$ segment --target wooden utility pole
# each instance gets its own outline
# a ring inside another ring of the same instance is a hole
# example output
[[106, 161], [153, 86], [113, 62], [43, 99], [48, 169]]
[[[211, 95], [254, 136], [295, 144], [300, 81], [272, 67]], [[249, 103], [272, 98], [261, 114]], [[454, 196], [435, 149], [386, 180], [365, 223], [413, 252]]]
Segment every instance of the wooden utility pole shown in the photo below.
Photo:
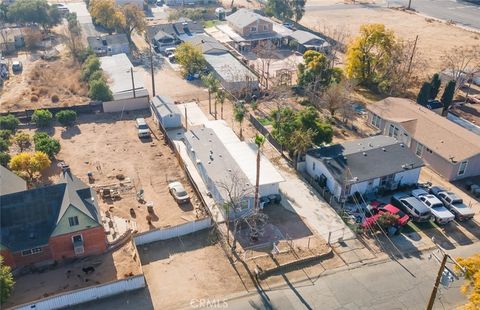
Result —
[[409, 1], [408, 5], [407, 10], [411, 10], [411, 0], [409, 0]]
[[442, 275], [446, 265], [447, 260], [449, 256], [446, 254], [444, 254], [439, 271], [438, 272], [436, 280], [426, 309], [428, 310], [432, 310], [435, 300], [437, 292], [441, 279]]
[[132, 66], [130, 70], [132, 83], [133, 97], [136, 98], [135, 86], [134, 79], [133, 68]]
[[407, 73], [407, 75], [411, 73], [410, 72], [414, 56], [417, 44], [418, 38], [418, 34], [416, 37], [412, 51], [412, 52], [409, 62]]
[[149, 45], [150, 60], [151, 74], [152, 92], [154, 98], [156, 95], [155, 84], [154, 75], [153, 58], [153, 54], [152, 49], [151, 42], [150, 39], [148, 43]]
[[184, 106], [185, 112], [185, 130], [188, 131], [188, 122], [187, 109], [186, 105]]

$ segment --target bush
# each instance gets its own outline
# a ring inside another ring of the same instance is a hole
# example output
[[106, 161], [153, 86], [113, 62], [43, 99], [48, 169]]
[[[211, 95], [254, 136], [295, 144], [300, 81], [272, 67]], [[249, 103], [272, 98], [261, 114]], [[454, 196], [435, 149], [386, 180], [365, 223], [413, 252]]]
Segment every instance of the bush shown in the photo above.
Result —
[[64, 126], [72, 126], [75, 121], [77, 117], [77, 113], [75, 111], [71, 110], [63, 110], [59, 112], [56, 115], [57, 120]]
[[40, 135], [36, 137], [34, 136], [35, 147], [35, 151], [39, 151], [44, 153], [48, 155], [51, 159], [52, 158], [60, 151], [60, 144], [58, 140], [52, 138], [47, 135], [45, 136], [43, 132], [41, 136]]
[[30, 147], [31, 143], [31, 138], [29, 134], [25, 132], [17, 132], [13, 138], [12, 139], [13, 143], [14, 143], [19, 147], [20, 151], [21, 152], [22, 152]]
[[38, 96], [36, 95], [32, 95], [30, 99], [32, 103], [33, 102], [38, 102]]
[[33, 137], [34, 143], [37, 144], [38, 142], [39, 141], [43, 139], [50, 139], [50, 136], [45, 132], [39, 131], [35, 133]]
[[9, 154], [5, 152], [0, 152], [0, 165], [5, 166], [3, 167], [7, 167], [8, 163], [9, 163], [10, 159], [11, 158]]
[[90, 80], [90, 76], [95, 72], [100, 70], [100, 62], [97, 56], [95, 55], [90, 55], [83, 64], [82, 69], [81, 77], [83, 81], [88, 81]]
[[9, 147], [9, 142], [7, 140], [1, 139], [0, 140], [0, 152], [4, 152], [8, 151]]
[[98, 80], [103, 80], [105, 81], [103, 74], [104, 73], [100, 70], [93, 72], [90, 76], [89, 81]]
[[0, 139], [9, 140], [11, 136], [14, 133], [10, 130], [5, 129], [1, 129], [0, 132]]
[[79, 52], [77, 57], [79, 62], [84, 63], [90, 55], [95, 55], [94, 51], [90, 48], [86, 48]]
[[92, 100], [105, 101], [109, 101], [113, 99], [113, 96], [111, 91], [108, 86], [104, 80], [93, 80], [89, 82], [89, 91], [88, 95]]
[[52, 103], [56, 103], [59, 102], [59, 96], [55, 94], [56, 95], [52, 95], [51, 99]]
[[48, 110], [44, 110], [40, 109], [39, 110], [35, 110], [32, 116], [32, 122], [33, 122], [39, 127], [48, 127], [50, 124], [53, 117], [52, 113]]
[[10, 114], [5, 116], [0, 116], [0, 129], [3, 129], [13, 131], [11, 132], [15, 131], [19, 124], [20, 123], [18, 119], [14, 115]]

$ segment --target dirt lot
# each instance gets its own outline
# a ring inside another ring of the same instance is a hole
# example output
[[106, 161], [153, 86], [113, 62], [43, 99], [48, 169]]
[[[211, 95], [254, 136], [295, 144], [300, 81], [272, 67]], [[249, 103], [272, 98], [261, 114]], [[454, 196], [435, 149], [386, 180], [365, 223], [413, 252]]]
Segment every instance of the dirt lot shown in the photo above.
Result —
[[[143, 268], [153, 302], [154, 308], [171, 309], [185, 308], [189, 306], [192, 299], [209, 297], [209, 299], [218, 298], [235, 292], [246, 291], [236, 272], [229, 262], [219, 244], [211, 244], [212, 236], [208, 230], [179, 238], [155, 243], [138, 248]], [[251, 283], [246, 283], [247, 287], [252, 287]]]
[[[424, 73], [429, 74], [442, 69], [442, 63], [440, 57], [443, 53], [456, 46], [462, 46], [466, 47], [480, 44], [480, 35], [459, 28], [454, 26], [434, 21], [429, 21], [424, 17], [411, 13], [387, 8], [383, 8], [375, 4], [354, 4], [336, 0], [309, 0], [307, 4], [305, 15], [301, 20], [301, 24], [321, 32], [326, 28], [344, 27], [352, 35], [357, 35], [360, 25], [368, 23], [383, 23], [389, 28], [395, 31], [396, 34], [403, 39], [414, 40], [416, 35], [419, 35], [418, 46], [419, 52], [426, 58], [427, 62], [430, 66]], [[314, 8], [308, 8], [308, 6], [314, 6]]]
[[[80, 82], [80, 66], [68, 59], [64, 55], [61, 59], [54, 61], [45, 61], [40, 59], [35, 55], [30, 55], [22, 54], [15, 58], [21, 61], [24, 67], [23, 72], [19, 74], [12, 74], [1, 92], [1, 97], [0, 101], [1, 111], [14, 111], [28, 109], [34, 109], [42, 107], [58, 107], [81, 104], [90, 101], [87, 97], [87, 87], [84, 83]], [[52, 102], [52, 96], [58, 95], [58, 102]]]
[[[108, 282], [124, 278], [142, 273], [139, 259], [137, 256], [132, 243], [129, 242], [117, 250], [103, 255], [84, 258], [68, 264], [50, 268], [45, 270], [41, 270], [21, 276], [15, 277], [15, 284], [13, 293], [4, 307], [10, 307], [64, 292]], [[90, 266], [94, 267], [95, 271], [87, 275], [81, 269]]]
[[[139, 232], [155, 228], [177, 225], [203, 216], [198, 199], [172, 151], [163, 141], [158, 129], [151, 140], [140, 140], [137, 136], [135, 125], [135, 118], [149, 116], [142, 112], [131, 113], [116, 114], [82, 115], [75, 126], [71, 128], [54, 127], [54, 136], [61, 141], [61, 150], [56, 159], [65, 161], [76, 175], [88, 183], [87, 173], [92, 171], [95, 181], [91, 185], [97, 189], [101, 187], [116, 188], [120, 193], [121, 199], [113, 201], [109, 199], [103, 200], [98, 195], [98, 201], [103, 212], [109, 211], [112, 215], [136, 221]], [[177, 180], [183, 184], [190, 196], [192, 203], [179, 206], [168, 192], [168, 183]], [[144, 197], [146, 204], [137, 202], [136, 193], [142, 189], [144, 190]], [[54, 181], [58, 176], [58, 171], [50, 171], [50, 181]], [[153, 203], [154, 214], [149, 215], [146, 205]], [[145, 118], [152, 129], [157, 128], [150, 117]], [[120, 187], [119, 174], [125, 177]], [[129, 208], [133, 208], [135, 215], [131, 215]], [[147, 215], [151, 219], [151, 225], [147, 220]]]

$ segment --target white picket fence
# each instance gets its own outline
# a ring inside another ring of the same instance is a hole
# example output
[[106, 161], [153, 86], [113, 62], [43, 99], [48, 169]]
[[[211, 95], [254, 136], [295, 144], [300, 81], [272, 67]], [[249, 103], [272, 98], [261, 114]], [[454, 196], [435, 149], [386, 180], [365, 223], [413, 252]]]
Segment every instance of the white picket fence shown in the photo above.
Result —
[[98, 299], [104, 298], [129, 291], [132, 291], [147, 286], [143, 274], [119, 280], [86, 288], [76, 290], [38, 300], [34, 302], [21, 305], [14, 308], [20, 310], [29, 310], [33, 309], [38, 310], [43, 310], [58, 309], [76, 305]]
[[199, 220], [189, 222], [175, 226], [161, 229], [157, 229], [142, 233], [134, 235], [134, 241], [136, 246], [142, 245], [150, 243], [157, 241], [170, 239], [185, 235], [211, 227], [212, 223], [210, 217], [206, 217], [206, 218]]

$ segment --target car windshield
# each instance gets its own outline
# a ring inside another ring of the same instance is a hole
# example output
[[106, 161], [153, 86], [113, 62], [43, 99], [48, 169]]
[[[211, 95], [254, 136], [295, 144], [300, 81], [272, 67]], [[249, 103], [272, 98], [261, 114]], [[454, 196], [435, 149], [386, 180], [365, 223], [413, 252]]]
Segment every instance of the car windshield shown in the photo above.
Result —
[[148, 126], [145, 124], [141, 124], [140, 126], [139, 124], [139, 129], [148, 129]]
[[400, 210], [397, 212], [397, 215], [401, 218], [403, 218], [405, 215], [405, 213]]
[[452, 204], [463, 204], [463, 200], [459, 198], [455, 199], [452, 201]]
[[180, 196], [187, 196], [187, 195], [186, 191], [182, 190], [178, 190], [180, 191], [177, 191], [177, 195]]
[[434, 204], [430, 207], [433, 209], [439, 209], [443, 207], [443, 204], [437, 203], [438, 204]]

